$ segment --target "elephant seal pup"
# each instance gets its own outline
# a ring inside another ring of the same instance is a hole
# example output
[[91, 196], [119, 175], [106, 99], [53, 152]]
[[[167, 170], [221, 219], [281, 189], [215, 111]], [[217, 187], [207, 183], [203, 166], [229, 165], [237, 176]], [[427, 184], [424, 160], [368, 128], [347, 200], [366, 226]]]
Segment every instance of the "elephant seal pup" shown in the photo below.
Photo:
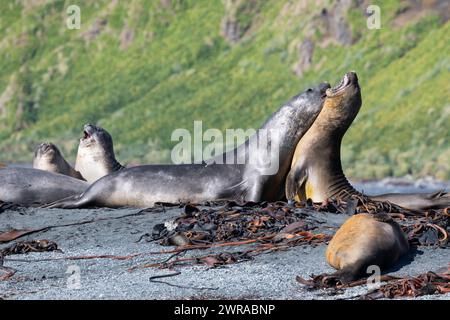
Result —
[[[111, 207], [131, 206], [136, 207], [151, 207], [156, 202], [176, 203], [181, 202], [200, 202], [212, 200], [232, 199], [246, 201], [273, 201], [284, 197], [284, 182], [289, 169], [295, 147], [302, 136], [311, 125], [321, 110], [325, 97], [325, 91], [331, 86], [323, 83], [296, 96], [284, 105], [267, 120], [260, 130], [249, 138], [243, 145], [253, 148], [237, 147], [232, 153], [240, 159], [254, 160], [241, 163], [229, 162], [222, 164], [217, 161], [199, 164], [161, 165], [153, 165], [139, 166], [118, 171], [102, 178], [93, 184], [82, 195], [48, 205], [48, 207], [73, 208], [79, 208], [88, 206]], [[255, 145], [255, 141], [263, 140], [263, 135], [269, 131], [268, 143]], [[270, 162], [268, 171], [266, 159]], [[275, 168], [271, 167], [272, 162], [276, 164]], [[268, 153], [268, 149], [277, 151]]]
[[83, 131], [84, 135], [80, 140], [75, 167], [89, 183], [93, 183], [102, 177], [116, 171], [123, 169], [124, 167], [116, 160], [114, 150], [112, 137], [105, 129], [91, 124], [86, 124]]
[[59, 200], [71, 196], [82, 193], [89, 185], [87, 182], [64, 175], [37, 169], [27, 168], [12, 168], [9, 167], [0, 169], [0, 201], [9, 202], [25, 206], [40, 205]]
[[77, 171], [65, 160], [60, 151], [53, 143], [44, 142], [39, 145], [35, 150], [33, 162], [33, 168], [48, 171], [53, 173], [57, 173], [73, 177], [74, 178], [82, 180], [85, 180], [79, 172]]
[[332, 275], [340, 280], [344, 284], [365, 276], [367, 273], [367, 267], [374, 265], [378, 266], [380, 270], [384, 270], [394, 265], [398, 259], [408, 252], [409, 246], [406, 236], [398, 224], [386, 214], [381, 214], [373, 215], [364, 213], [355, 215], [349, 218], [338, 230], [330, 242], [325, 253], [327, 262], [338, 271]]
[[[315, 202], [322, 202], [327, 199], [339, 196], [349, 196], [353, 194], [359, 194], [346, 179], [342, 169], [340, 154], [341, 143], [344, 135], [356, 116], [361, 106], [361, 93], [356, 73], [348, 72], [338, 86], [327, 90], [327, 97], [321, 112], [311, 127], [298, 143], [293, 159], [291, 170], [286, 181], [286, 197], [290, 200], [305, 200], [310, 199]], [[371, 199], [379, 201], [388, 201], [411, 210], [424, 210], [434, 208], [444, 208], [450, 205], [450, 193], [436, 193], [396, 194], [389, 194], [370, 197]]]

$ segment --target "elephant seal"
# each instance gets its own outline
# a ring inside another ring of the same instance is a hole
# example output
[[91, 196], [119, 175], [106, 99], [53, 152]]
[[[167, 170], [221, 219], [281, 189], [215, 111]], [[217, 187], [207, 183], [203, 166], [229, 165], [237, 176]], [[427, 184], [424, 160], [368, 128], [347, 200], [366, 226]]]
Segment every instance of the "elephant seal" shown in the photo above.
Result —
[[59, 200], [71, 196], [82, 193], [89, 185], [87, 182], [64, 175], [37, 169], [27, 168], [14, 168], [9, 167], [0, 169], [0, 201], [9, 202], [25, 206], [40, 205]]
[[77, 171], [65, 160], [60, 151], [53, 143], [44, 142], [39, 145], [35, 150], [33, 162], [33, 168], [48, 171], [53, 173], [57, 173], [73, 177], [74, 178], [82, 180], [85, 180], [81, 174]]
[[[81, 195], [51, 204], [46, 207], [77, 208], [89, 206], [119, 207], [123, 206], [144, 207], [151, 207], [157, 202], [177, 203], [182, 202], [199, 202], [214, 200], [230, 199], [248, 201], [278, 200], [284, 196], [284, 182], [290, 166], [295, 146], [320, 112], [325, 98], [325, 92], [330, 86], [326, 82], [300, 93], [284, 105], [267, 120], [260, 130], [231, 152], [240, 159], [253, 160], [242, 163], [235, 162], [222, 164], [219, 160], [225, 158], [221, 155], [210, 161], [199, 164], [157, 165], [147, 165], [124, 169], [105, 176], [94, 183]], [[270, 152], [269, 161], [277, 164], [276, 170], [268, 174], [266, 163], [260, 164], [257, 160], [264, 162], [268, 156], [268, 148], [278, 152]], [[271, 131], [266, 145], [255, 143], [263, 140], [263, 136], [266, 131]]]
[[[342, 169], [340, 154], [341, 143], [344, 135], [356, 116], [361, 106], [361, 92], [356, 73], [348, 72], [337, 86], [328, 90], [324, 106], [312, 126], [301, 139], [297, 145], [290, 171], [286, 181], [286, 196], [288, 200], [305, 200], [310, 199], [314, 202], [322, 202], [327, 199], [339, 196], [344, 198], [353, 194], [359, 194], [347, 180]], [[439, 193], [389, 194], [373, 196], [369, 198], [379, 201], [389, 201], [402, 207], [413, 210], [424, 210], [434, 208], [444, 208], [450, 205], [450, 193], [437, 192]]]
[[408, 252], [409, 246], [406, 236], [399, 225], [391, 218], [386, 214], [381, 214], [373, 215], [364, 213], [352, 216], [340, 227], [329, 243], [325, 253], [327, 262], [338, 271], [332, 275], [340, 280], [344, 284], [352, 281], [367, 274], [367, 267], [374, 265], [378, 266], [380, 270], [384, 270], [394, 265], [402, 256]]
[[443, 209], [450, 206], [450, 193], [442, 191], [438, 191], [433, 193], [407, 193], [401, 194], [397, 193], [393, 193], [371, 196], [369, 197], [373, 200], [378, 201], [387, 201], [408, 209], [415, 210]]
[[75, 167], [89, 183], [93, 183], [102, 177], [111, 173], [125, 168], [116, 160], [114, 150], [112, 137], [106, 130], [98, 126], [86, 124], [83, 131], [84, 136], [80, 140]]

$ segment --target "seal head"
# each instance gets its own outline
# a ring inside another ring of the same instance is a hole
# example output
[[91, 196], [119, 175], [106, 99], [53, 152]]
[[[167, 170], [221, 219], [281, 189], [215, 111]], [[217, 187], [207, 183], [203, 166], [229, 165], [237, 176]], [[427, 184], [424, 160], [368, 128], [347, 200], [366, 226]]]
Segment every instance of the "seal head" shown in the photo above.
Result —
[[355, 118], [359, 111], [362, 104], [361, 92], [356, 73], [352, 72], [348, 72], [344, 76], [341, 81], [337, 86], [327, 89], [326, 94], [327, 97], [324, 104], [321, 117], [326, 116], [327, 121], [325, 124], [320, 118], [318, 124], [323, 125], [323, 129], [329, 128], [326, 131], [331, 132], [341, 139]]
[[33, 168], [48, 171], [53, 173], [57, 173], [67, 175], [77, 179], [84, 180], [81, 174], [78, 172], [65, 160], [57, 146], [52, 143], [47, 142], [43, 142], [36, 147], [34, 155], [33, 164]]
[[90, 124], [85, 124], [83, 132], [83, 136], [80, 140], [75, 167], [86, 179], [87, 181], [91, 183], [112, 172], [120, 170], [124, 167], [116, 160], [114, 150], [112, 137], [104, 128]]

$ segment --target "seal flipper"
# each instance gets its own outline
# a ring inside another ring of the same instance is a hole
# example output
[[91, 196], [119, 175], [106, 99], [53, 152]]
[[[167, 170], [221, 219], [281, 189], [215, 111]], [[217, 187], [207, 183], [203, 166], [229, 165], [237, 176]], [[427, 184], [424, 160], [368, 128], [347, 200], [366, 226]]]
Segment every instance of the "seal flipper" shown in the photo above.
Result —
[[345, 266], [330, 275], [330, 277], [336, 281], [338, 280], [344, 285], [359, 279], [367, 277], [367, 267], [371, 264], [366, 262], [364, 258], [360, 260], [355, 262], [351, 264]]
[[230, 199], [239, 199], [243, 201], [246, 199], [247, 195], [247, 187], [248, 183], [247, 179], [243, 179], [238, 183], [229, 187], [225, 188], [223, 194], [219, 196], [219, 198]]
[[84, 193], [80, 195], [78, 195], [72, 196], [52, 202], [52, 203], [41, 206], [41, 208], [53, 208], [72, 209], [81, 208], [87, 206], [89, 203], [89, 199], [88, 201], [86, 197], [84, 197]]
[[302, 167], [296, 167], [290, 171], [286, 179], [286, 196], [287, 200], [293, 200], [296, 196], [300, 194], [300, 191], [305, 188], [303, 188], [306, 183], [307, 179], [306, 169], [305, 171]]

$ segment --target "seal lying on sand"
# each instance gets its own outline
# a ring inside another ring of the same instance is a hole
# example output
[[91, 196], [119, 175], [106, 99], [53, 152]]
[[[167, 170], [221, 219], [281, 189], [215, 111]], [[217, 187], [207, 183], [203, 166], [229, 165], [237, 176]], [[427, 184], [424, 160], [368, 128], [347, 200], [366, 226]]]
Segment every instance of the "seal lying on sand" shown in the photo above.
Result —
[[82, 180], [85, 180], [81, 174], [77, 171], [65, 160], [60, 151], [53, 143], [45, 143], [40, 144], [35, 150], [33, 162], [33, 168], [48, 171], [53, 173], [57, 173], [73, 177], [74, 178]]
[[78, 194], [86, 190], [89, 185], [87, 182], [61, 174], [57, 174], [42, 170], [29, 168], [2, 168], [0, 171], [0, 200], [26, 206], [35, 205], [40, 205], [55, 201]]
[[367, 267], [373, 265], [377, 265], [382, 271], [394, 265], [400, 257], [407, 253], [409, 249], [409, 245], [406, 237], [400, 226], [387, 215], [383, 214], [372, 215], [370, 214], [358, 214], [351, 217], [341, 226], [332, 239], [329, 244], [326, 251], [326, 258], [328, 263], [338, 271], [331, 276], [338, 278], [343, 283], [347, 283], [363, 276], [367, 276]]
[[[232, 199], [248, 201], [277, 200], [284, 196], [284, 182], [290, 166], [294, 149], [301, 137], [311, 125], [321, 109], [325, 98], [325, 91], [329, 88], [329, 84], [322, 84], [309, 89], [298, 95], [284, 105], [266, 121], [261, 130], [247, 140], [244, 146], [255, 146], [255, 141], [259, 141], [263, 132], [270, 132], [267, 146], [263, 145], [253, 149], [240, 146], [232, 152], [240, 158], [254, 160], [242, 163], [221, 164], [216, 161], [200, 164], [164, 165], [148, 165], [124, 169], [104, 177], [93, 184], [82, 194], [66, 200], [59, 201], [48, 206], [52, 208], [79, 208], [89, 206], [95, 206], [118, 207], [123, 206], [146, 207], [153, 206], [155, 202], [177, 203], [182, 202], [199, 202], [211, 200]], [[277, 163], [277, 169], [269, 175], [265, 165], [257, 162], [265, 162], [268, 152], [268, 148], [279, 152], [270, 152], [269, 160]]]
[[417, 210], [442, 209], [450, 206], [450, 193], [441, 191], [438, 191], [434, 193], [406, 193], [402, 194], [394, 193], [371, 196], [369, 197], [373, 200], [380, 201], [387, 201], [398, 205], [408, 209]]
[[[340, 152], [342, 138], [356, 116], [361, 106], [361, 94], [356, 73], [350, 72], [345, 75], [339, 85], [327, 91], [327, 97], [321, 112], [311, 127], [302, 138], [298, 144], [293, 158], [292, 167], [286, 182], [286, 197], [290, 200], [305, 200], [309, 198], [315, 202], [322, 202], [327, 199], [339, 196], [344, 198], [353, 194], [359, 194], [347, 180], [342, 170]], [[402, 207], [414, 210], [424, 210], [432, 208], [442, 208], [450, 206], [450, 193], [439, 193], [393, 194], [378, 195], [369, 198], [380, 201], [389, 201]]]
[[111, 173], [125, 168], [116, 160], [114, 150], [112, 137], [106, 130], [100, 127], [89, 124], [85, 124], [83, 132], [85, 136], [80, 139], [75, 167], [89, 183], [93, 183], [102, 177]]

